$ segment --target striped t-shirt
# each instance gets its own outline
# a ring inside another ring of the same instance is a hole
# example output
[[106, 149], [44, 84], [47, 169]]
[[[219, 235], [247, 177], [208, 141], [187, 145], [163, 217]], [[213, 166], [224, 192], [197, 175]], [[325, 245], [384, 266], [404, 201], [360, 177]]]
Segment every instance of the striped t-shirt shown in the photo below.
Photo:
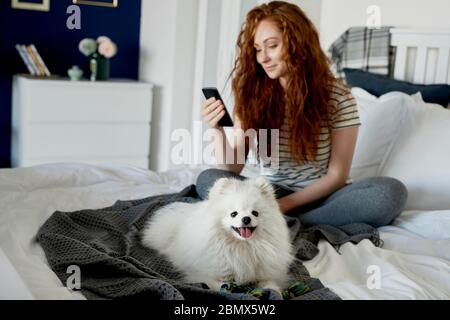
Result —
[[[321, 127], [320, 135], [318, 141], [316, 157], [314, 161], [303, 160], [300, 164], [292, 159], [289, 143], [291, 118], [285, 116], [284, 121], [279, 132], [279, 151], [278, 158], [274, 153], [269, 163], [261, 160], [262, 174], [273, 183], [279, 184], [294, 190], [298, 190], [302, 189], [313, 182], [326, 175], [331, 154], [331, 141], [327, 129], [325, 125]], [[333, 130], [361, 125], [356, 102], [351, 93], [350, 89], [343, 84], [336, 83], [332, 88], [330, 100], [336, 111], [331, 118], [332, 130]], [[278, 164], [273, 167], [273, 163]]]

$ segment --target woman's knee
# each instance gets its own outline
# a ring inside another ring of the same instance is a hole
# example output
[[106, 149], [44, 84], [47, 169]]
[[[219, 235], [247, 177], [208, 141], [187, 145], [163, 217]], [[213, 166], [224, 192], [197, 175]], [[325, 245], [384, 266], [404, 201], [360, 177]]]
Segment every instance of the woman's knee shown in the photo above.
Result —
[[375, 203], [374, 212], [374, 225], [379, 226], [388, 225], [400, 215], [405, 206], [408, 195], [408, 191], [405, 185], [397, 179], [390, 177], [374, 177], [372, 178], [368, 178], [368, 182], [371, 186], [372, 191], [371, 192], [372, 203]]
[[329, 211], [340, 214], [329, 218], [333, 220], [335, 225], [359, 222], [367, 223], [375, 227], [385, 226], [389, 224], [399, 216], [403, 210], [406, 202], [408, 192], [403, 183], [396, 179], [388, 177], [371, 177], [356, 182], [344, 188], [325, 200], [324, 205], [330, 208]]
[[201, 172], [197, 178], [196, 183], [196, 187], [198, 195], [203, 199], [206, 199], [209, 190], [217, 180], [224, 177], [227, 178], [231, 178], [244, 179], [244, 177], [240, 176], [233, 172], [219, 169], [211, 168], [212, 169], [207, 169]]
[[218, 179], [220, 178], [225, 177], [238, 177], [238, 175], [233, 172], [219, 169], [211, 168], [212, 169], [207, 169], [201, 172], [197, 178], [197, 184], [200, 183], [219, 180]]
[[381, 197], [385, 200], [391, 203], [392, 206], [396, 206], [402, 209], [404, 208], [408, 195], [408, 191], [405, 185], [399, 180], [395, 178], [389, 177], [373, 177], [371, 182], [377, 190]]

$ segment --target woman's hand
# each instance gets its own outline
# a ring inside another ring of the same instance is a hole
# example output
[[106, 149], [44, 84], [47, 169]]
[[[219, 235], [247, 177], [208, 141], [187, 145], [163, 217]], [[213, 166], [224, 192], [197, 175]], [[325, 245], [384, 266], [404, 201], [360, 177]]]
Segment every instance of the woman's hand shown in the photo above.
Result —
[[281, 213], [285, 214], [286, 213], [295, 207], [295, 204], [289, 196], [285, 196], [277, 200]]
[[225, 112], [223, 103], [219, 100], [217, 100], [213, 97], [209, 99], [202, 103], [202, 111], [203, 119], [208, 123], [211, 128], [213, 128], [217, 129], [219, 120], [224, 116]]

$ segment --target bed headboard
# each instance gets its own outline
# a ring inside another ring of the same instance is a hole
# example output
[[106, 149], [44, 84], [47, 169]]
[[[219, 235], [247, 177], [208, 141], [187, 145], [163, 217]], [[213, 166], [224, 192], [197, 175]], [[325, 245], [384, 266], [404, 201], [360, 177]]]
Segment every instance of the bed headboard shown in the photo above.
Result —
[[425, 84], [442, 83], [450, 84], [450, 30], [420, 29], [392, 28], [391, 31], [391, 45], [396, 47], [396, 52], [394, 74], [395, 79]]

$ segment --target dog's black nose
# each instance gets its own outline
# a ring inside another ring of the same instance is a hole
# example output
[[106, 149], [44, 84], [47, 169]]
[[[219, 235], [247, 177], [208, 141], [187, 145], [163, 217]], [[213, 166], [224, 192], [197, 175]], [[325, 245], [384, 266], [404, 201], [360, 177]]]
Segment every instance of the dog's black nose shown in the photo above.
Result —
[[244, 222], [242, 223], [246, 225], [250, 224], [251, 220], [251, 218], [247, 216], [243, 217], [241, 221]]

